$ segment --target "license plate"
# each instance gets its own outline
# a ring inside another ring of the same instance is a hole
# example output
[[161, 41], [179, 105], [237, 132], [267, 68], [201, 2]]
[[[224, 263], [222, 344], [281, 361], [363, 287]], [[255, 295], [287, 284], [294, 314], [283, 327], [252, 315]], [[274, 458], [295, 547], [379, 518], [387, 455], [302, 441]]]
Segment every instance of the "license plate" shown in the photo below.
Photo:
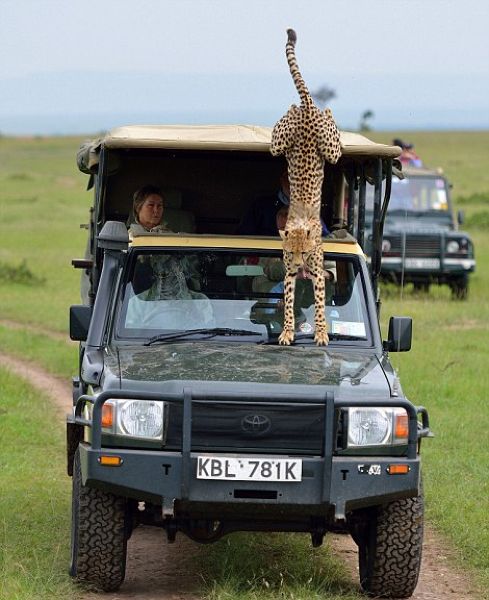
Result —
[[436, 258], [405, 258], [405, 268], [414, 269], [440, 269], [440, 260]]
[[196, 475], [198, 479], [249, 481], [294, 482], [300, 482], [302, 478], [302, 459], [282, 459], [278, 458], [262, 459], [250, 457], [232, 457], [198, 456], [197, 461], [197, 470]]

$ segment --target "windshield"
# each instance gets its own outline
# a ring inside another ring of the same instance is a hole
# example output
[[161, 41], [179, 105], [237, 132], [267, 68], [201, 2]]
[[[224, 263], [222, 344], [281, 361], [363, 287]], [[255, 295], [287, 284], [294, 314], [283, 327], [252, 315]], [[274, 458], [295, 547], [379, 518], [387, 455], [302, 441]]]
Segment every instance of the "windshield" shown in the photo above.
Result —
[[[397, 211], [402, 211], [422, 213], [433, 211], [443, 212], [448, 210], [448, 198], [445, 179], [439, 177], [406, 177], [403, 181], [393, 176], [392, 183], [392, 190], [388, 210], [388, 214]], [[367, 184], [366, 205], [367, 210], [373, 211], [374, 186]], [[382, 192], [384, 194], [384, 185]]]
[[[134, 250], [121, 286], [118, 316], [115, 325], [115, 338], [120, 339], [140, 339], [145, 343], [223, 337], [227, 339], [257, 343], [273, 342], [282, 331], [283, 323], [284, 267], [280, 251], [179, 250], [153, 249], [149, 250]], [[371, 340], [364, 298], [364, 284], [357, 256], [341, 257], [332, 256], [323, 262], [327, 274], [325, 312], [331, 341]], [[294, 311], [297, 341], [303, 340], [313, 342], [314, 330], [314, 296], [312, 282], [307, 273], [301, 273], [296, 280]]]

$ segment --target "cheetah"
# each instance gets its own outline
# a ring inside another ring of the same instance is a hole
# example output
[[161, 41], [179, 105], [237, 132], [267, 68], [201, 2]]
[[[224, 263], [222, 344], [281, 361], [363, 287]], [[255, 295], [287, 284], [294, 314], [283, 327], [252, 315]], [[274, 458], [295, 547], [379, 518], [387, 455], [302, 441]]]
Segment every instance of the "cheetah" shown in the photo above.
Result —
[[326, 345], [329, 341], [324, 313], [325, 295], [325, 279], [321, 241], [322, 228], [320, 219], [321, 197], [325, 160], [335, 165], [341, 156], [340, 135], [330, 109], [321, 110], [316, 107], [299, 70], [295, 55], [296, 32], [292, 29], [287, 29], [286, 55], [292, 77], [301, 101], [299, 106], [292, 105], [287, 112], [275, 125], [272, 131], [270, 150], [273, 156], [285, 155], [288, 165], [288, 173], [290, 184], [290, 203], [288, 219], [284, 230], [279, 232], [283, 242], [284, 263], [286, 271], [284, 282], [284, 327], [279, 339], [280, 345], [290, 345], [294, 338], [295, 323], [293, 306], [294, 300], [295, 280], [300, 268], [310, 275], [313, 282], [315, 301], [315, 342], [319, 345]]

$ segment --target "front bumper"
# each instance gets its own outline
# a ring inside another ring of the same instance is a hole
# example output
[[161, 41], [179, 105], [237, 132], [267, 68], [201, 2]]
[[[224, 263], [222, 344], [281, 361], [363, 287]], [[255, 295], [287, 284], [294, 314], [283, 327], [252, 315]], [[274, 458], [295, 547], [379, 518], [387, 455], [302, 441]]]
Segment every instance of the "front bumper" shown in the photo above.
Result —
[[441, 281], [447, 281], [454, 277], [470, 273], [475, 270], [475, 259], [471, 258], [445, 258], [429, 259], [405, 257], [404, 259], [399, 256], [382, 256], [381, 270], [382, 274], [399, 274], [404, 273], [404, 277], [421, 278], [429, 278]]
[[[97, 397], [83, 396], [78, 400], [74, 418], [69, 420], [69, 428], [91, 427], [91, 443], [83, 442], [79, 445], [83, 484], [117, 494], [163, 506], [163, 515], [174, 516], [177, 503], [206, 505], [206, 514], [212, 519], [214, 509], [217, 517], [224, 504], [238, 517], [252, 504], [273, 511], [275, 506], [282, 519], [300, 519], [301, 515], [324, 517], [332, 513], [335, 520], [344, 520], [348, 511], [391, 501], [398, 498], [415, 496], [419, 493], [420, 471], [420, 459], [417, 451], [419, 438], [429, 435], [428, 413], [422, 407], [416, 408], [408, 400], [392, 398], [384, 401], [337, 401], [328, 393], [324, 399], [325, 423], [323, 456], [291, 455], [302, 460], [302, 482], [288, 482], [213, 480], [196, 478], [198, 453], [192, 450], [191, 430], [193, 401], [206, 401], [206, 394], [191, 394], [187, 388], [182, 395], [141, 394], [118, 392], [104, 392]], [[101, 417], [103, 403], [110, 398], [136, 398], [182, 402], [184, 415], [181, 451], [150, 450], [102, 447]], [[357, 456], [333, 455], [335, 410], [339, 408], [368, 405], [402, 406], [407, 410], [409, 418], [409, 438], [406, 456]], [[106, 466], [101, 463], [101, 456], [120, 457], [119, 466]], [[407, 472], [400, 475], [390, 474], [389, 465], [407, 465]], [[86, 402], [93, 404], [92, 420], [88, 421], [81, 417]], [[252, 453], [255, 458], [285, 458], [284, 454], [262, 453]], [[226, 394], [226, 401], [243, 401], [242, 394]], [[282, 396], [280, 401], [297, 400], [295, 395]], [[418, 422], [418, 414], [422, 414], [422, 424]], [[216, 452], [216, 456], [230, 455]], [[214, 392], [212, 401], [217, 400]], [[213, 454], [211, 449], [205, 455]]]
[[[174, 501], [183, 500], [198, 503], [213, 504], [232, 503], [234, 511], [239, 514], [241, 504], [265, 504], [285, 507], [290, 517], [305, 511], [310, 515], [325, 516], [333, 506], [335, 520], [342, 520], [350, 510], [386, 502], [398, 498], [418, 495], [420, 472], [420, 461], [418, 457], [414, 459], [383, 457], [334, 457], [327, 466], [323, 457], [303, 457], [303, 478], [301, 482], [291, 483], [208, 480], [201, 480], [194, 477], [197, 470], [197, 453], [191, 453], [188, 464], [180, 453], [119, 449], [95, 450], [83, 442], [80, 446], [80, 453], [83, 484], [139, 500], [166, 505], [170, 511]], [[100, 455], [121, 457], [122, 463], [120, 467], [101, 466]], [[403, 475], [388, 475], [388, 465], [409, 464], [409, 472]], [[267, 455], [253, 455], [259, 458], [274, 458]], [[208, 507], [207, 513], [212, 515], [212, 507]], [[325, 472], [330, 476], [325, 480]]]

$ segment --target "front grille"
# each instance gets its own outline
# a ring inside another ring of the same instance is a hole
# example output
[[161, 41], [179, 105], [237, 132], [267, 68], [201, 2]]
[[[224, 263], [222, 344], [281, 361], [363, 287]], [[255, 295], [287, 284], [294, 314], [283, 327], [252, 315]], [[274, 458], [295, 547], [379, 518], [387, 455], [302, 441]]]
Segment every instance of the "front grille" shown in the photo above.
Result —
[[[287, 403], [256, 403], [208, 402], [194, 401], [192, 409], [192, 451], [229, 451], [289, 453], [321, 454], [323, 450], [325, 408], [324, 404]], [[180, 404], [172, 403], [169, 412], [169, 420], [166, 449], [171, 450], [180, 450], [182, 441], [182, 426], [183, 410]]]
[[388, 254], [403, 254], [403, 244], [405, 244], [405, 256], [410, 257], [439, 257], [441, 248], [441, 236], [434, 234], [427, 235], [411, 234], [408, 233], [403, 236], [388, 236], [391, 246]]

